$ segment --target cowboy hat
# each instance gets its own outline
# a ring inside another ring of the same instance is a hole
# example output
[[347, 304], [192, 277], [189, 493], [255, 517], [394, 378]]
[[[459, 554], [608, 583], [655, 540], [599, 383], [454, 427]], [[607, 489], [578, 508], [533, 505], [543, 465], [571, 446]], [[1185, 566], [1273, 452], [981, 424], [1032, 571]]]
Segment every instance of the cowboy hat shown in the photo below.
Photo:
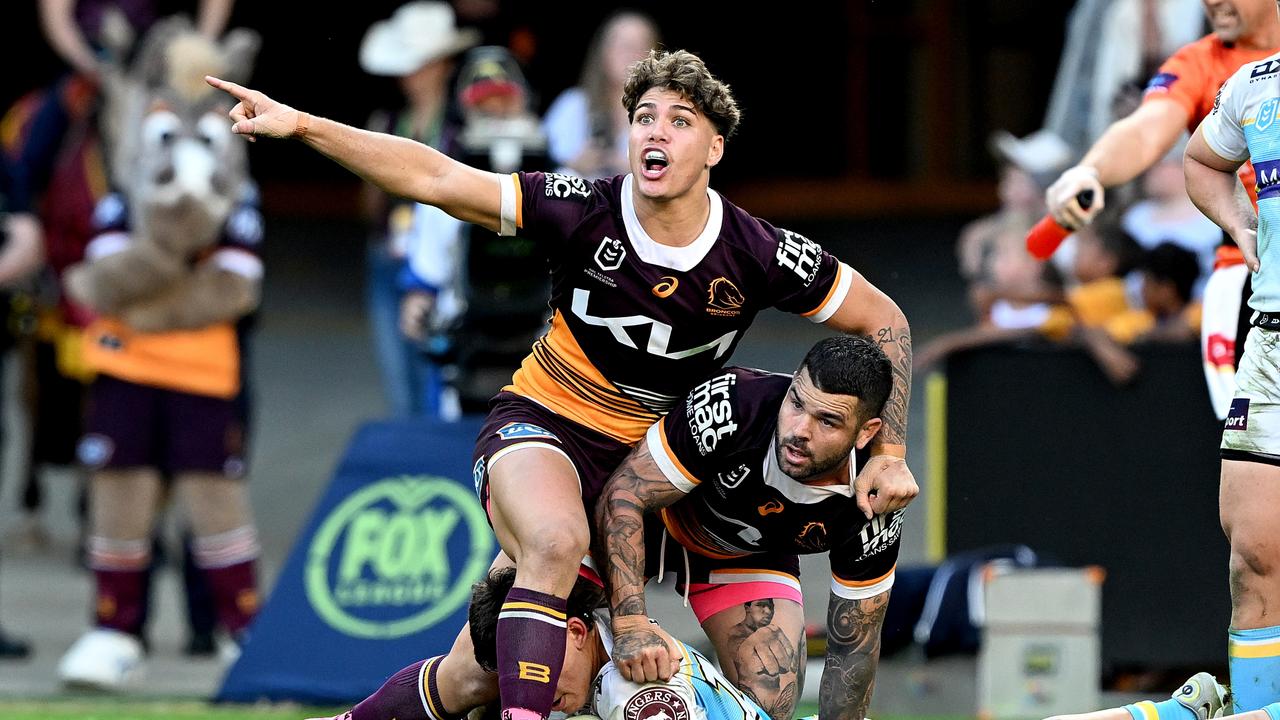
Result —
[[390, 19], [374, 23], [364, 35], [359, 54], [361, 67], [369, 74], [400, 77], [411, 74], [429, 62], [452, 56], [477, 44], [480, 39], [480, 32], [469, 28], [460, 30], [456, 27], [454, 12], [446, 2], [417, 1], [399, 7]]

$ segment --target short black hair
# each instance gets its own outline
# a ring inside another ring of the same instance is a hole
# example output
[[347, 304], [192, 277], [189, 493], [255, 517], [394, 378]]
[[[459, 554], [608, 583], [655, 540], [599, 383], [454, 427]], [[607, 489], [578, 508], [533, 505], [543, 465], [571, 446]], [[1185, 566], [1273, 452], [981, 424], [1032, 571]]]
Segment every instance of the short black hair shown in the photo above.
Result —
[[[468, 617], [471, 637], [476, 661], [484, 669], [491, 672], [497, 672], [497, 647], [496, 634], [499, 615], [509, 593], [515, 582], [516, 567], [505, 567], [491, 570], [486, 577], [473, 585]], [[568, 599], [566, 616], [583, 618], [589, 628], [593, 626], [592, 612], [606, 604], [606, 595], [603, 587], [590, 579], [579, 576]]]
[[879, 345], [868, 337], [855, 335], [839, 335], [823, 339], [811, 348], [800, 365], [800, 370], [807, 371], [810, 380], [818, 390], [827, 393], [854, 396], [860, 400], [860, 422], [880, 415], [892, 388], [892, 369], [890, 361]]
[[1141, 266], [1142, 270], [1150, 277], [1156, 280], [1173, 283], [1177, 293], [1184, 302], [1190, 301], [1195, 284], [1200, 275], [1199, 261], [1194, 253], [1172, 242], [1163, 242], [1146, 253]]

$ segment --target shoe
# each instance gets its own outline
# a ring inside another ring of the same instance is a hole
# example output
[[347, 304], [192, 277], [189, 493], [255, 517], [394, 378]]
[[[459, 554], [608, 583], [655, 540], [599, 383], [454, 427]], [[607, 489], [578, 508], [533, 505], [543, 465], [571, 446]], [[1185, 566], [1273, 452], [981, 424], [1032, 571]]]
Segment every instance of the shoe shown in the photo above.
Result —
[[1196, 714], [1198, 720], [1209, 720], [1222, 717], [1224, 709], [1230, 702], [1227, 690], [1217, 682], [1214, 676], [1206, 672], [1199, 672], [1189, 679], [1170, 697]]
[[26, 659], [30, 654], [31, 650], [30, 645], [27, 641], [18, 639], [8, 635], [0, 629], [0, 659]]
[[124, 688], [142, 676], [144, 653], [142, 642], [136, 637], [120, 631], [103, 628], [96, 628], [82, 635], [63, 656], [57, 667], [58, 678], [65, 685], [75, 687], [107, 691], [116, 691]]

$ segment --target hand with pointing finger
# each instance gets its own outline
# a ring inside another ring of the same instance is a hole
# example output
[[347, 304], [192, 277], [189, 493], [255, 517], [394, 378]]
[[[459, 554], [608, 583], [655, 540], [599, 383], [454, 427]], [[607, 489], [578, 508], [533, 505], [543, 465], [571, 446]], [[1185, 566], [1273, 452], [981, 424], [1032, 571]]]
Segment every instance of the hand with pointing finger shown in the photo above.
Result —
[[261, 92], [249, 89], [232, 82], [206, 75], [205, 81], [213, 87], [227, 92], [238, 101], [229, 114], [233, 123], [232, 132], [253, 141], [258, 137], [266, 137], [284, 139], [304, 135], [311, 116], [273, 100]]

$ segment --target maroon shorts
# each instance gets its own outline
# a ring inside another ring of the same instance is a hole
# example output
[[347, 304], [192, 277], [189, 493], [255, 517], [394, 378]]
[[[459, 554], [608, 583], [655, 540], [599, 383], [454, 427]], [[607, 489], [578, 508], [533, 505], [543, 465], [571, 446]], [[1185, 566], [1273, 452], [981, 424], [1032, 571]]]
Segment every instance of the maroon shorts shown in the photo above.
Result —
[[233, 401], [126, 382], [110, 376], [100, 375], [90, 387], [85, 419], [85, 433], [76, 449], [79, 461], [89, 469], [151, 467], [167, 474], [186, 472], [209, 472], [240, 478], [244, 475], [243, 428], [235, 414]]
[[485, 510], [489, 512], [489, 469], [495, 461], [506, 455], [526, 448], [539, 447], [559, 452], [567, 458], [576, 470], [585, 509], [591, 510], [609, 477], [631, 450], [631, 446], [569, 420], [526, 398], [510, 392], [501, 392], [490, 402], [490, 411], [478, 435], [473, 456], [473, 478], [477, 494]]

